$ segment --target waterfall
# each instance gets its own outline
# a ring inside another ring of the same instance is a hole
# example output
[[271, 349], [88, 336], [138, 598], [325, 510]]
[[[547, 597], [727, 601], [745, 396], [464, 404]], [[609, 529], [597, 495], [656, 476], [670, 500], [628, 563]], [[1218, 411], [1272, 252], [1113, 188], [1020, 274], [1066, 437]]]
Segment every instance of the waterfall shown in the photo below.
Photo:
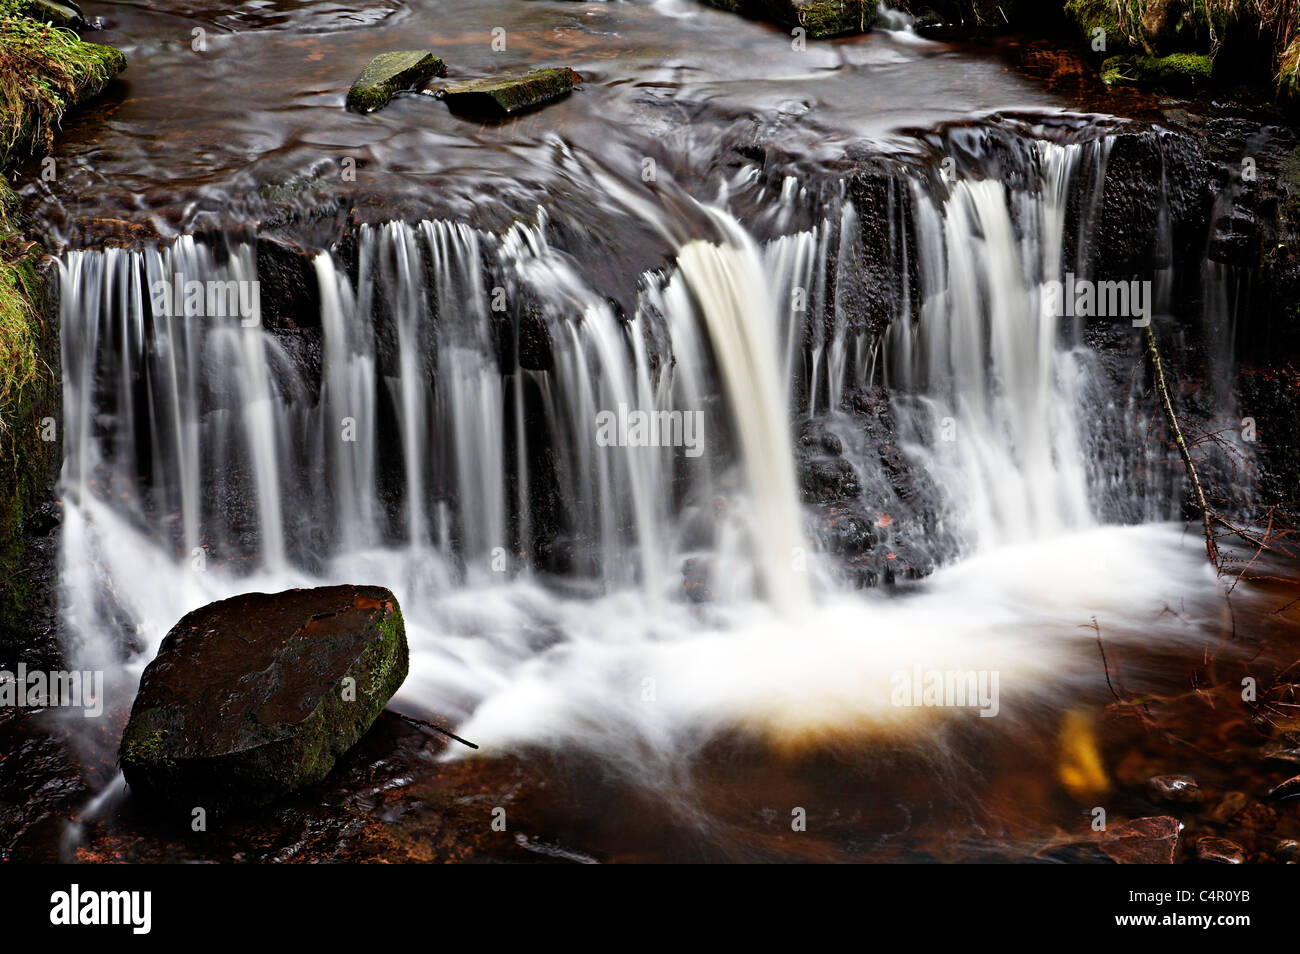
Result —
[[[1066, 272], [1070, 200], [1105, 154], [1101, 143], [1063, 144], [1032, 143], [1033, 177], [1013, 182], [973, 176], [942, 183], [907, 170], [890, 183], [888, 209], [871, 207], [848, 189], [817, 197], [786, 183], [771, 218], [783, 228], [761, 239], [719, 205], [682, 217], [673, 259], [640, 275], [632, 308], [623, 308], [577, 266], [600, 248], [565, 245], [546, 210], [497, 234], [447, 220], [360, 226], [354, 242], [316, 252], [310, 264], [321, 307], [295, 330], [262, 323], [253, 243], [220, 248], [186, 237], [164, 249], [69, 251], [60, 262], [65, 411], [63, 594], [66, 628], [83, 657], [140, 668], [183, 612], [233, 593], [340, 582], [385, 584], [402, 601], [412, 647], [412, 674], [400, 698], [406, 706], [440, 710], [496, 744], [534, 744], [577, 736], [621, 759], [632, 737], [668, 752], [692, 726], [741, 722], [783, 738], [891, 718], [881, 669], [915, 655], [960, 664], [985, 645], [1008, 674], [1042, 680], [1044, 661], [1024, 649], [1025, 626], [1067, 626], [1043, 615], [1032, 580], [1096, 559], [1108, 515], [1092, 435], [1125, 425], [1077, 332], [1045, 305], [1044, 287]], [[826, 511], [802, 502], [796, 427], [825, 420], [863, 489], [837, 505], [874, 519], [881, 553], [907, 544], [933, 554], [941, 579], [984, 609], [957, 614], [923, 595], [895, 606], [845, 586], [819, 528]], [[865, 227], [882, 216], [898, 287], [866, 290], [895, 310], [881, 326], [861, 314]], [[880, 391], [902, 455], [890, 459], [892, 438], [866, 436], [850, 408]], [[1129, 580], [1077, 580], [1080, 606], [1131, 588]], [[212, 313], [211, 301], [247, 290], [248, 309]], [[1131, 534], [1104, 544], [1137, 563], [1143, 551]], [[657, 685], [658, 708], [633, 702], [646, 680]], [[900, 468], [912, 469], [914, 490], [901, 489]]]

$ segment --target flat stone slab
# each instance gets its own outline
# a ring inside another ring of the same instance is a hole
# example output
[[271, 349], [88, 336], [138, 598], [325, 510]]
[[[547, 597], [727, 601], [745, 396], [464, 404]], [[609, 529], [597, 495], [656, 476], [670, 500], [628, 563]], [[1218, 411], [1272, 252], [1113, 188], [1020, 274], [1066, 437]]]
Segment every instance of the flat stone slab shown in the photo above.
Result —
[[397, 92], [411, 88], [435, 76], [445, 76], [447, 71], [444, 61], [429, 51], [391, 51], [375, 56], [356, 79], [349, 90], [346, 102], [347, 108], [362, 112], [374, 111], [385, 106]]
[[487, 117], [504, 117], [535, 107], [568, 94], [579, 79], [574, 71], [566, 68], [545, 68], [523, 73], [496, 76], [449, 85], [438, 92], [438, 96], [446, 101], [452, 111], [460, 114]]
[[253, 593], [214, 603], [188, 614], [172, 629], [144, 673], [120, 746], [120, 766], [134, 795], [188, 808], [262, 804], [325, 777], [340, 756], [360, 739], [404, 680], [408, 670], [408, 651], [400, 609], [390, 590], [371, 586], [335, 586], [271, 594]]

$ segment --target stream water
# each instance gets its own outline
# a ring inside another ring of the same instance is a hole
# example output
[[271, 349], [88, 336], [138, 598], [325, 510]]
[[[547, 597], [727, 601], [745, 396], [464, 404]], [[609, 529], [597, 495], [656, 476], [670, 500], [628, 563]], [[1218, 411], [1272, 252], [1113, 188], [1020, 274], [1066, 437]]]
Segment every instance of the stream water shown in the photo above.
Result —
[[[240, 592], [344, 582], [387, 585], [402, 604], [413, 660], [395, 709], [445, 721], [480, 746], [476, 765], [507, 760], [548, 781], [522, 810], [532, 849], [575, 858], [1023, 858], [1087, 833], [1093, 805], [1137, 814], [1141, 797], [1122, 792], [1145, 769], [1185, 770], [1172, 749], [1135, 755], [1130, 721], [1102, 717], [1115, 692], [1101, 653], [1121, 661], [1125, 693], [1183, 703], [1189, 671], [1213, 664], [1215, 692], [1283, 659], [1296, 641], [1284, 592], [1241, 584], [1230, 603], [1180, 516], [1181, 487], [1166, 451], [1140, 439], [1157, 408], [1089, 344], [1082, 318], [1058, 318], [1045, 299], [1049, 283], [1086, 270], [1086, 243], [1117, 115], [1150, 117], [1155, 106], [1010, 69], [1006, 51], [933, 43], [901, 28], [794, 50], [786, 33], [685, 1], [416, 3], [101, 5], [132, 65], [115, 99], [66, 130], [57, 181], [25, 186], [25, 205], [58, 236], [64, 385], [61, 592], [66, 641], [75, 666], [111, 672], [110, 705], [124, 712], [139, 674], [172, 624], [192, 608]], [[347, 82], [375, 50], [430, 46], [461, 75], [511, 66], [570, 64], [585, 80], [567, 100], [503, 125], [470, 124], [416, 93], [366, 117], [340, 108]], [[172, 287], [247, 288], [259, 275], [255, 224], [288, 207], [287, 232], [309, 250], [311, 312], [284, 323], [172, 303]], [[933, 672], [969, 675], [983, 691], [978, 705], [899, 704], [900, 687]], [[649, 411], [677, 441], [608, 440], [600, 420]], [[883, 194], [850, 187], [846, 154], [887, 160]], [[809, 448], [848, 486], [829, 506], [806, 486]], [[873, 287], [867, 221], [888, 237], [890, 287]], [[406, 774], [478, 771], [454, 748]], [[1226, 787], [1242, 767], [1222, 761], [1196, 768]], [[864, 320], [860, 301], [880, 292], [887, 320]], [[805, 809], [813, 838], [791, 841], [790, 817]], [[124, 800], [109, 774], [93, 814]], [[773, 143], [781, 158], [760, 165], [745, 148]], [[1154, 312], [1173, 308], [1154, 273]], [[491, 28], [505, 24], [506, 52], [493, 52]], [[105, 249], [105, 236], [147, 240]], [[860, 524], [855, 547], [836, 535]]]

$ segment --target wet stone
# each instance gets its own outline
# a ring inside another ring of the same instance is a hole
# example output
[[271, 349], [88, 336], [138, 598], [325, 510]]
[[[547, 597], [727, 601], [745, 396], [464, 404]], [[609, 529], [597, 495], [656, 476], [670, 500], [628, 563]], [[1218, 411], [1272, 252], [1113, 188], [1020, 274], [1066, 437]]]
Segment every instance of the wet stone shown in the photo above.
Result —
[[453, 84], [442, 89], [437, 93], [454, 113], [491, 118], [505, 117], [546, 103], [568, 94], [580, 78], [572, 70], [565, 68], [546, 68], [525, 73], [491, 77]]
[[1279, 861], [1285, 863], [1300, 863], [1300, 842], [1295, 839], [1283, 839], [1278, 842], [1273, 851], [1274, 857]]
[[1121, 824], [1103, 835], [1100, 846], [1103, 853], [1113, 861], [1120, 864], [1173, 864], [1181, 826], [1177, 819], [1171, 816], [1152, 816], [1137, 819]]
[[1147, 784], [1148, 795], [1155, 801], [1167, 803], [1192, 805], [1204, 802], [1204, 795], [1195, 779], [1186, 775], [1159, 775], [1151, 778]]
[[378, 587], [344, 585], [271, 594], [253, 593], [214, 603], [188, 614], [168, 634], [143, 676], [120, 746], [120, 765], [133, 794], [147, 802], [214, 808], [263, 804], [326, 777], [337, 759], [362, 737], [407, 676], [408, 652], [401, 612], [391, 591]]
[[1198, 861], [1204, 863], [1241, 864], [1245, 862], [1246, 858], [1245, 851], [1241, 846], [1230, 840], [1218, 837], [1203, 837], [1196, 844], [1196, 856]]
[[362, 112], [373, 111], [385, 107], [397, 92], [411, 88], [435, 76], [445, 76], [446, 67], [442, 59], [427, 51], [391, 51], [375, 56], [356, 79], [347, 93], [346, 105], [350, 109]]

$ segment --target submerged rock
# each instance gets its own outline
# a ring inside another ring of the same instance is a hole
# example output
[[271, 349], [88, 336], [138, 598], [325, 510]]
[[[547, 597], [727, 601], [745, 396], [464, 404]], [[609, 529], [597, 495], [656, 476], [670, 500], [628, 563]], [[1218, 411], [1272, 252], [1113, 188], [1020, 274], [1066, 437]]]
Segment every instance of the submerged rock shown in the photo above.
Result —
[[144, 673], [120, 747], [120, 766], [133, 793], [187, 807], [261, 804], [325, 777], [336, 762], [369, 728], [408, 673], [408, 652], [401, 612], [392, 593], [381, 587], [345, 585], [272, 594], [247, 594], [208, 605], [187, 615], [172, 629]]
[[1102, 851], [1113, 861], [1120, 864], [1173, 864], [1181, 824], [1173, 816], [1152, 816], [1133, 820], [1117, 826], [1102, 837], [1100, 845]]
[[1205, 798], [1195, 778], [1186, 775], [1161, 775], [1150, 778], [1147, 785], [1148, 794], [1155, 801], [1180, 804], [1200, 804]]
[[346, 105], [350, 109], [363, 112], [374, 111], [385, 106], [398, 91], [411, 88], [433, 77], [446, 75], [446, 67], [442, 59], [427, 51], [391, 51], [375, 56], [356, 79], [347, 93]]
[[815, 38], [865, 32], [871, 28], [877, 16], [877, 4], [872, 0], [706, 0], [712, 5], [755, 19], [762, 20], [792, 29], [797, 27], [805, 29], [808, 36]]
[[1241, 864], [1245, 862], [1246, 856], [1244, 849], [1233, 841], [1218, 837], [1203, 837], [1197, 842], [1196, 851], [1197, 860], [1204, 863]]
[[490, 117], [507, 116], [542, 104], [568, 94], [580, 78], [574, 71], [566, 68], [545, 68], [524, 73], [490, 77], [453, 84], [439, 91], [438, 96], [445, 100], [452, 111], [463, 114]]

